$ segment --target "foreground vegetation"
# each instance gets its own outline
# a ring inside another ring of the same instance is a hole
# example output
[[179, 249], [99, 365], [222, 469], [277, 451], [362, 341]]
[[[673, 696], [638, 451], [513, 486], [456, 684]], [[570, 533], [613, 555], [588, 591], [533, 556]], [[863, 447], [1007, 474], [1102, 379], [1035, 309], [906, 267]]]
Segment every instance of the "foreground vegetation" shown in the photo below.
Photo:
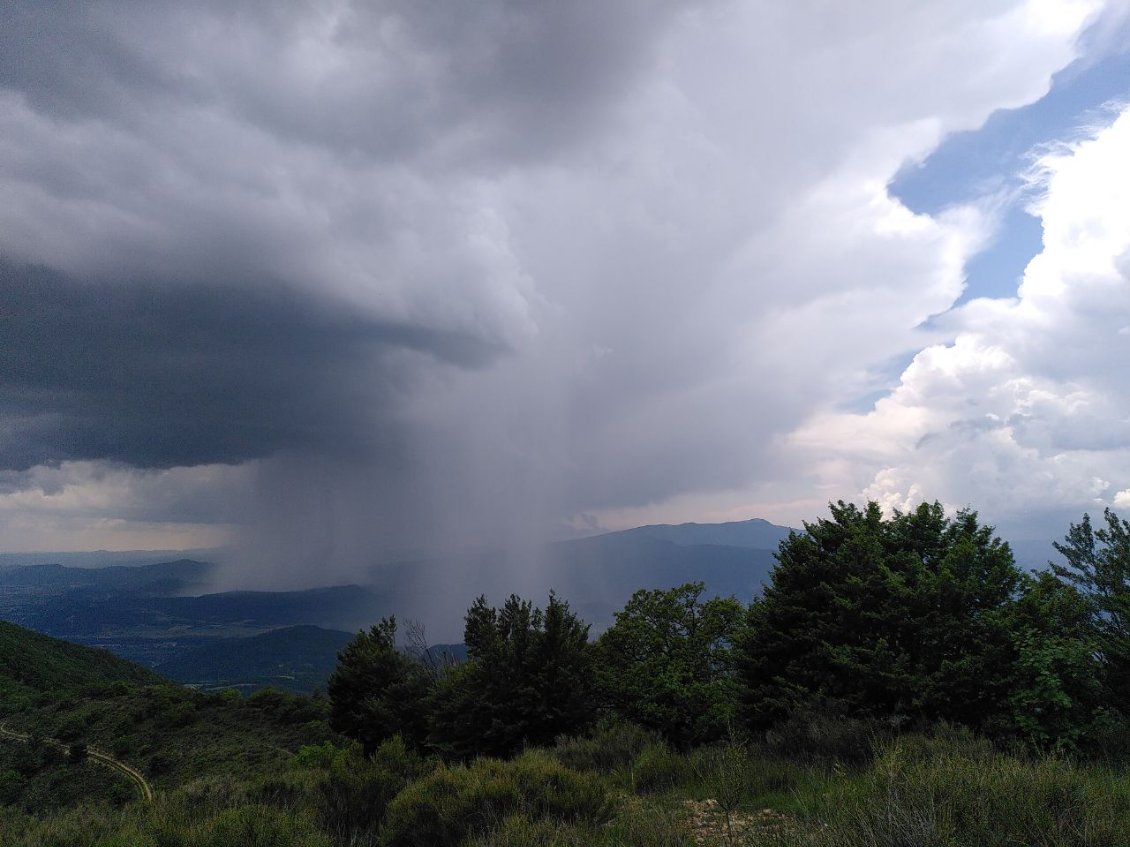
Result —
[[480, 758], [463, 765], [415, 756], [396, 738], [365, 758], [357, 747], [307, 746], [275, 772], [242, 779], [225, 776], [202, 777], [160, 794], [153, 804], [130, 803], [115, 809], [89, 802], [35, 815], [10, 810], [0, 818], [0, 842], [31, 847], [128, 846], [133, 847], [229, 847], [383, 845], [390, 847], [514, 847], [602, 845], [629, 847], [688, 847], [699, 844], [799, 847], [929, 845], [1087, 847], [1130, 844], [1130, 774], [1123, 769], [1002, 751], [964, 731], [941, 726], [929, 734], [894, 735], [855, 722], [793, 724], [756, 745], [728, 743], [677, 753], [655, 736], [627, 724], [603, 728], [586, 737], [562, 739], [553, 747], [528, 750], [509, 760]]
[[[887, 519], [876, 509], [837, 504], [827, 519], [782, 543], [778, 567], [763, 597], [744, 607], [736, 598], [705, 598], [701, 583], [637, 593], [595, 643], [566, 602], [552, 596], [544, 610], [513, 596], [497, 609], [481, 598], [466, 613], [467, 662], [445, 667], [398, 650], [392, 618], [358, 634], [341, 654], [325, 700], [266, 691], [251, 697], [190, 692], [120, 660], [0, 625], [0, 721], [31, 738], [0, 740], [0, 843], [36, 847], [230, 847], [431, 847], [774, 845], [781, 847], [1101, 846], [1130, 845], [1130, 739], [1125, 718], [1130, 700], [1130, 526], [1108, 512], [1104, 529], [1075, 524], [1059, 549], [1065, 560], [1040, 577], [1019, 573], [1007, 548], [969, 512], [948, 519], [936, 504]], [[107, 749], [156, 783], [156, 800], [147, 804], [83, 756], [84, 744]]]

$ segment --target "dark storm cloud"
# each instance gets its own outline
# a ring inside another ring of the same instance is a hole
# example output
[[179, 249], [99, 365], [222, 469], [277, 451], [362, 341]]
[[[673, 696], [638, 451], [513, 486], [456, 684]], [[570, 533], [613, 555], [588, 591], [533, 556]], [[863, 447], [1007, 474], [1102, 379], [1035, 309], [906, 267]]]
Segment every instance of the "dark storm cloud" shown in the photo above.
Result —
[[[0, 516], [48, 513], [78, 517], [127, 515], [177, 488], [233, 490], [250, 503], [263, 573], [356, 572], [376, 543], [502, 540], [529, 548], [542, 528], [586, 510], [644, 509], [717, 491], [735, 508], [750, 498], [799, 500], [828, 468], [805, 472], [788, 439], [812, 415], [874, 390], [873, 366], [920, 349], [919, 323], [953, 305], [976, 216], [911, 220], [883, 188], [907, 158], [921, 158], [945, 132], [977, 127], [993, 109], [1029, 102], [1070, 59], [1085, 9], [1044, 16], [1042, 0], [912, 4], [744, 3], [733, 0], [259, 0], [28, 2], [0, 2], [0, 256], [9, 257], [0, 306], [0, 466], [35, 466], [25, 488], [0, 501]], [[146, 515], [187, 513], [180, 498]], [[34, 517], [28, 538], [51, 532]]]
[[382, 443], [385, 450], [396, 453], [396, 427], [380, 412], [397, 391], [393, 374], [381, 364], [392, 350], [410, 350], [460, 366], [480, 366], [499, 350], [465, 336], [379, 322], [290, 289], [259, 286], [161, 286], [139, 282], [128, 284], [86, 284], [43, 268], [0, 262], [0, 427], [0, 466], [11, 470], [67, 460], [107, 460], [143, 467], [235, 463], [285, 450], [343, 450]]
[[561, 149], [603, 123], [676, 10], [701, 3], [684, 0], [626, 0], [612, 4], [596, 0], [510, 0], [346, 3], [156, 2], [9, 2], [0, 14], [0, 83], [25, 94], [35, 109], [59, 117], [143, 121], [146, 111], [164, 111], [170, 100], [235, 114], [275, 136], [302, 140], [365, 159], [435, 159], [453, 165], [482, 161], [508, 164]]

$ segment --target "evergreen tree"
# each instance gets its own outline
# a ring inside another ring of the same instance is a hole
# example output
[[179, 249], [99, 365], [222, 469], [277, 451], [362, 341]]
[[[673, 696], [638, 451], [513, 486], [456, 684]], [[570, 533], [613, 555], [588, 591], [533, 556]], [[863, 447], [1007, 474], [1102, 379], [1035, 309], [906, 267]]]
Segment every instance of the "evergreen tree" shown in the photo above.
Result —
[[409, 745], [420, 746], [426, 737], [427, 719], [423, 706], [429, 692], [429, 679], [421, 666], [396, 648], [396, 622], [394, 617], [383, 618], [367, 632], [362, 631], [339, 653], [337, 665], [327, 684], [327, 692], [331, 705], [331, 725], [333, 729], [362, 743], [366, 755], [370, 754], [385, 740], [399, 733]]
[[800, 709], [819, 709], [841, 714], [949, 720], [979, 727], [1007, 708], [1007, 679], [1012, 650], [1006, 615], [1020, 579], [1009, 548], [967, 510], [948, 520], [940, 504], [923, 504], [911, 512], [884, 519], [876, 502], [863, 509], [841, 502], [831, 506], [831, 517], [806, 526], [781, 544], [769, 587], [751, 606], [739, 661], [747, 719], [754, 727], [767, 727]]
[[442, 679], [432, 699], [431, 744], [446, 755], [463, 758], [481, 754], [508, 757], [526, 745], [550, 744], [559, 735], [580, 732], [593, 722], [594, 714], [592, 650], [588, 642], [588, 627], [569, 610], [568, 604], [551, 594], [545, 611], [513, 595], [497, 610], [480, 596], [466, 613], [464, 638], [469, 660]]
[[597, 640], [597, 676], [602, 699], [619, 716], [660, 733], [676, 746], [684, 747], [720, 739], [728, 732], [737, 698], [738, 687], [734, 674], [733, 645], [743, 621], [743, 607], [734, 597], [703, 600], [704, 582], [693, 582], [667, 590], [637, 591], [622, 610], [616, 613], [616, 622]]
[[1066, 563], [1049, 563], [1055, 574], [1066, 583], [1076, 588], [1087, 599], [1091, 627], [1095, 637], [1095, 646], [1101, 665], [1109, 704], [1124, 714], [1130, 714], [1130, 523], [1120, 518], [1109, 508], [1104, 513], [1106, 526], [1094, 530], [1089, 515], [1085, 514], [1081, 523], [1071, 525], [1063, 543], [1054, 544]]

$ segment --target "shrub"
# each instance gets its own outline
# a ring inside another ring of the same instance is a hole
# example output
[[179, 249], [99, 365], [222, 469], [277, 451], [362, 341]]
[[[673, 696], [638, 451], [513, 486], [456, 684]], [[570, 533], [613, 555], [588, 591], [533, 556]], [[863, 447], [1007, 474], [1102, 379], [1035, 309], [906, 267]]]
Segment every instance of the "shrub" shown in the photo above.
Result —
[[97, 687], [94, 692], [94, 696], [105, 697], [121, 697], [136, 694], [138, 689], [136, 685], [119, 680]]
[[380, 746], [373, 757], [364, 758], [351, 751], [338, 750], [317, 787], [316, 802], [317, 817], [323, 829], [331, 834], [338, 843], [354, 844], [372, 842], [390, 801], [414, 779], [423, 775], [425, 765], [420, 757], [406, 751], [402, 740], [398, 736]]
[[409, 749], [402, 736], [394, 736], [378, 746], [372, 757], [374, 763], [400, 778], [406, 783], [424, 777], [436, 768], [436, 760], [424, 757], [415, 751]]
[[309, 789], [305, 774], [293, 772], [262, 775], [248, 786], [248, 798], [257, 803], [285, 809], [297, 807], [305, 798]]
[[24, 786], [24, 778], [17, 770], [10, 768], [6, 768], [0, 771], [0, 804], [6, 805], [16, 802], [19, 798]]
[[339, 747], [328, 741], [318, 745], [302, 745], [295, 755], [294, 764], [302, 769], [329, 768], [333, 763], [336, 757], [344, 751]]
[[498, 828], [469, 842], [465, 842], [468, 847], [587, 847], [604, 841], [588, 827], [541, 820], [531, 820], [521, 815], [512, 815], [504, 820]]
[[570, 770], [544, 751], [531, 751], [510, 762], [482, 758], [469, 765], [441, 766], [427, 776], [408, 785], [388, 804], [383, 842], [391, 847], [454, 847], [470, 836], [482, 835], [498, 828], [507, 817], [519, 813], [532, 821], [576, 823], [601, 823], [611, 815], [611, 805], [604, 783], [595, 776]]
[[767, 732], [764, 741], [764, 749], [771, 755], [810, 763], [831, 761], [853, 766], [862, 766], [873, 760], [880, 745], [895, 735], [896, 727], [892, 722], [827, 716], [816, 713], [794, 715]]
[[628, 806], [605, 830], [606, 843], [618, 847], [693, 847], [695, 843], [681, 816], [672, 809], [651, 807], [636, 803]]
[[81, 715], [74, 715], [63, 721], [56, 730], [56, 734], [59, 739], [66, 742], [72, 742], [77, 740], [82, 737], [85, 731], [87, 724]]
[[636, 758], [632, 765], [631, 775], [634, 789], [645, 792], [665, 790], [683, 781], [690, 773], [689, 765], [685, 758], [673, 752], [663, 742], [655, 742], [644, 748]]
[[330, 843], [324, 834], [317, 832], [309, 822], [294, 814], [262, 806], [245, 806], [224, 811], [203, 825], [194, 840], [183, 842], [194, 847], [282, 847], [330, 847]]
[[842, 782], [838, 796], [831, 798], [825, 820], [830, 825], [822, 842], [840, 847], [898, 847], [902, 845], [940, 845], [975, 844], [981, 847], [1011, 847], [1020, 843], [1053, 847], [1087, 847], [1130, 843], [1130, 787], [1125, 780], [1095, 768], [1085, 771], [1054, 757], [1031, 760], [995, 753], [976, 738], [957, 743], [939, 738], [906, 738], [887, 744], [874, 765], [863, 774]]
[[590, 737], [563, 737], [558, 739], [553, 751], [556, 758], [567, 767], [577, 770], [590, 770], [606, 773], [629, 767], [645, 747], [656, 742], [657, 738], [654, 734], [634, 724], [623, 722], [603, 723]]
[[221, 705], [232, 705], [241, 703], [244, 699], [242, 694], [238, 688], [225, 688], [213, 693], [209, 698], [214, 702]]
[[210, 776], [196, 779], [184, 785], [180, 790], [183, 799], [190, 807], [219, 809], [243, 804], [249, 800], [245, 783], [228, 774]]

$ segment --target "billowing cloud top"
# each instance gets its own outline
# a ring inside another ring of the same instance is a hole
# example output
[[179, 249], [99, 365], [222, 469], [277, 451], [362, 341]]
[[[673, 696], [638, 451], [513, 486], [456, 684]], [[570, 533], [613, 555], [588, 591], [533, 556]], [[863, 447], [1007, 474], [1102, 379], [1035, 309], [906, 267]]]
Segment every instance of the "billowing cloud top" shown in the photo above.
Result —
[[[1110, 189], [1105, 227], [1073, 254], [1097, 158], [1119, 123], [1044, 161], [1046, 246], [1016, 302], [971, 304], [936, 322], [962, 295], [964, 263], [992, 233], [992, 208], [974, 202], [933, 216], [909, 212], [886, 188], [901, 166], [925, 159], [949, 132], [977, 129], [994, 110], [1035, 102], [1090, 43], [1112, 51], [1121, 17], [1099, 0], [996, 0], [976, 3], [752, 4], [726, 0], [340, 3], [6, 3], [0, 13], [0, 354], [0, 514], [10, 547], [122, 546], [238, 525], [265, 559], [320, 576], [364, 565], [378, 548], [487, 539], [529, 544], [563, 521], [765, 516], [797, 522], [830, 497], [934, 498], [1007, 508], [1001, 482], [1030, 491], [1024, 508], [1057, 508], [1117, 496], [1130, 480], [1063, 457], [1126, 450], [1125, 414], [1098, 358], [1045, 352], [1092, 332], [1093, 320], [1116, 323], [1126, 295], [1126, 196]], [[844, 413], [884, 386], [890, 363], [917, 355], [898, 386], [871, 414]], [[982, 477], [940, 472], [968, 449], [992, 456]], [[998, 471], [1007, 454], [1010, 467], [1059, 474], [1056, 487]], [[965, 411], [984, 396], [1001, 399], [982, 415]], [[223, 509], [197, 507], [208, 489]]]

